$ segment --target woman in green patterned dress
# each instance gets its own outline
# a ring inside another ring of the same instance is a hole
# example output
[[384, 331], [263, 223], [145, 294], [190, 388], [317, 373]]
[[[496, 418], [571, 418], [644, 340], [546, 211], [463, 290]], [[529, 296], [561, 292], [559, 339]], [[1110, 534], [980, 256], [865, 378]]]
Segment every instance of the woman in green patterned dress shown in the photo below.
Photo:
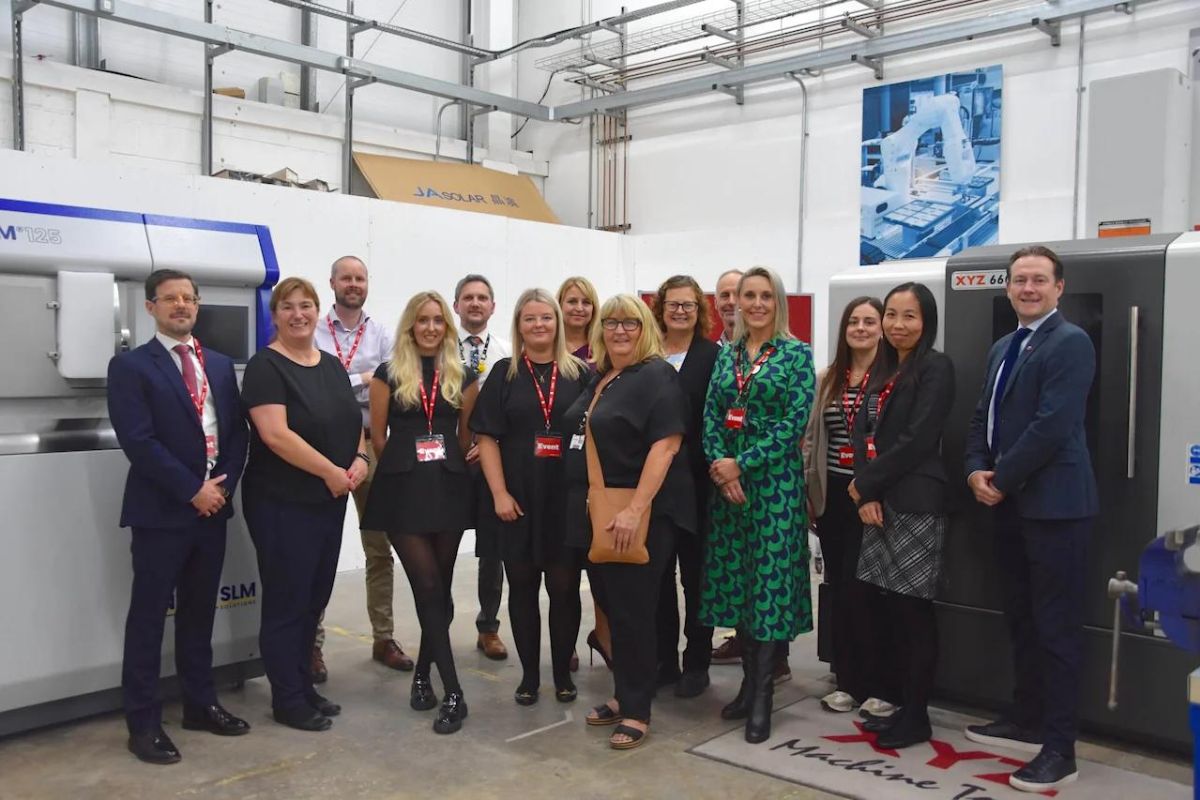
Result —
[[701, 603], [701, 620], [704, 625], [736, 627], [745, 649], [743, 682], [735, 700], [720, 712], [725, 719], [747, 718], [745, 740], [754, 744], [769, 739], [773, 688], [772, 675], [778, 650], [799, 634], [813, 630], [803, 464], [799, 441], [807, 425], [814, 395], [815, 377], [811, 349], [790, 334], [785, 294], [779, 277], [764, 267], [751, 268], [738, 283], [738, 308], [732, 345], [719, 354], [709, 386], [704, 416], [703, 443], [715, 489]]

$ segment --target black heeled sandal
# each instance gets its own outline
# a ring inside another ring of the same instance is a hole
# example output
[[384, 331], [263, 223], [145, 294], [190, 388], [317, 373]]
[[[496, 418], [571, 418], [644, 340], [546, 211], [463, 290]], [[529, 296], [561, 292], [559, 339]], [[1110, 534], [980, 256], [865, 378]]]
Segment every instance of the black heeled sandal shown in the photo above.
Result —
[[594, 630], [587, 635], [586, 642], [589, 648], [589, 666], [594, 666], [594, 657], [595, 653], [599, 653], [606, 667], [611, 670], [612, 666], [610, 653], [606, 652], [599, 640]]

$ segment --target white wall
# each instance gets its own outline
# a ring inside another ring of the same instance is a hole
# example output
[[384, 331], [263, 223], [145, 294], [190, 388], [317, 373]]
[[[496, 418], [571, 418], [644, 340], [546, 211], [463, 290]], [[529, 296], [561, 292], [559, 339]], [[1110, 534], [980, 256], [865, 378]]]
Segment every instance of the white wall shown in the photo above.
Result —
[[[590, 275], [604, 296], [635, 287], [631, 246], [617, 235], [571, 227], [509, 219], [483, 214], [193, 176], [179, 176], [113, 164], [104, 164], [0, 150], [0, 197], [264, 225], [270, 226], [282, 276], [297, 275], [311, 280], [321, 292], [324, 308], [333, 301], [328, 285], [329, 266], [339, 255], [358, 254], [369, 264], [371, 280], [367, 311], [391, 327], [411, 294], [432, 288], [450, 299], [457, 279], [470, 271], [485, 274], [494, 282], [498, 304], [495, 323], [499, 331], [511, 328], [512, 299], [525, 288], [538, 285], [555, 292], [564, 277], [574, 274]], [[343, 570], [362, 567], [363, 557], [354, 513], [347, 520], [340, 565]]]
[[[741, 108], [725, 95], [711, 95], [630, 112], [629, 209], [640, 286], [648, 286], [673, 272], [690, 272], [709, 285], [727, 267], [763, 263], [778, 269], [790, 289], [816, 293], [816, 353], [823, 359], [828, 313], [823, 299], [829, 276], [858, 264], [858, 178], [862, 89], [876, 83], [868, 70], [849, 66], [809, 80], [810, 129], [802, 278], [797, 267], [797, 220], [800, 173], [800, 91], [794, 83], [779, 82], [751, 88]], [[1065, 23], [1061, 47], [1052, 48], [1044, 35], [1031, 31], [885, 62], [885, 81], [901, 81], [936, 73], [998, 63], [1004, 66], [1003, 149], [1000, 226], [1000, 243], [1072, 237], [1078, 22]], [[1138, 6], [1134, 15], [1106, 14], [1090, 17], [1086, 25], [1084, 81], [1170, 66], [1189, 75], [1188, 29], [1200, 25], [1200, 5], [1194, 0], [1162, 0]], [[531, 123], [517, 143], [551, 164], [545, 195], [565, 223], [586, 225], [588, 152], [586, 129]], [[521, 37], [580, 22], [580, 6], [524, 0], [521, 4]], [[548, 74], [532, 67], [545, 50], [521, 55], [520, 82], [525, 97], [541, 92]], [[623, 0], [592, 0], [585, 4], [589, 20], [650, 4]], [[577, 100], [580, 92], [556, 82], [546, 102]], [[676, 15], [707, 13], [721, 4], [705, 3], [679, 10]], [[659, 24], [663, 17], [639, 25]]]

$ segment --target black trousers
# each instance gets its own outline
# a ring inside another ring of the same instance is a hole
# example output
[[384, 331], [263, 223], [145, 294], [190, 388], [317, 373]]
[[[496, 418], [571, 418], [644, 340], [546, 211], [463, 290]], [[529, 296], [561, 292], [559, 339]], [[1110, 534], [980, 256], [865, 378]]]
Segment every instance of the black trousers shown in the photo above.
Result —
[[660, 672], [673, 674], [679, 671], [679, 655], [678, 648], [680, 632], [679, 608], [675, 564], [679, 566], [678, 574], [684, 592], [684, 614], [683, 631], [686, 641], [683, 657], [683, 672], [703, 672], [708, 670], [711, 660], [713, 627], [701, 625], [698, 618], [704, 562], [704, 536], [681, 530], [676, 540], [675, 552], [669, 554], [661, 582], [656, 626], [658, 643], [657, 659]]
[[340, 549], [347, 497], [311, 503], [288, 502], [266, 496], [259, 491], [246, 491], [243, 497], [243, 508], [250, 535], [255, 547], [263, 592], [259, 641], [261, 654], [272, 691], [272, 706], [275, 711], [286, 712], [304, 708], [315, 694], [311, 679], [310, 662], [317, 624], [332, 592]]
[[1012, 644], [1015, 682], [1012, 721], [1026, 728], [1042, 731], [1045, 748], [1073, 758], [1078, 729], [1078, 694], [1084, 642], [1084, 602], [1087, 550], [1094, 519], [1038, 520], [1019, 517], [1015, 500], [1009, 499], [997, 506], [995, 545], [996, 557], [1003, 574], [1005, 610]]
[[689, 535], [680, 531], [669, 519], [660, 518], [651, 520], [647, 542], [650, 559], [646, 565], [613, 564], [609, 563], [593, 565], [589, 568], [592, 589], [602, 610], [608, 615], [612, 637], [612, 666], [616, 696], [622, 717], [649, 721], [656, 684], [657, 639], [656, 614], [663, 573], [678, 537]]
[[927, 715], [928, 704], [934, 685], [938, 655], [938, 635], [935, 610], [932, 601], [883, 590], [881, 601], [884, 607], [883, 623], [892, 634], [890, 638], [895, 644], [889, 663], [893, 665], [893, 674], [898, 674], [900, 680], [899, 699], [906, 714]]
[[901, 672], [883, 667], [882, 654], [890, 649], [895, 629], [885, 624], [887, 617], [886, 593], [879, 588], [858, 580], [856, 574], [862, 539], [863, 526], [856, 507], [846, 491], [853, 477], [830, 472], [828, 476], [824, 514], [813, 522], [825, 562], [824, 582], [829, 586], [828, 599], [832, 607], [827, 619], [832, 627], [832, 670], [836, 673], [838, 689], [852, 695], [859, 704], [872, 697], [895, 703], [901, 702]]
[[212, 659], [211, 641], [216, 602], [226, 545], [226, 519], [200, 518], [186, 528], [132, 528], [131, 544], [133, 575], [130, 603], [125, 626], [122, 684], [127, 725], [132, 735], [157, 729], [161, 724], [161, 701], [159, 679], [165, 619], [174, 593], [175, 663], [184, 703], [200, 708], [217, 702], [211, 671]]
[[476, 626], [479, 633], [496, 633], [499, 629], [498, 614], [502, 598], [504, 583], [504, 570], [502, 558], [497, 557], [479, 557], [478, 562], [478, 596], [480, 609], [476, 618]]

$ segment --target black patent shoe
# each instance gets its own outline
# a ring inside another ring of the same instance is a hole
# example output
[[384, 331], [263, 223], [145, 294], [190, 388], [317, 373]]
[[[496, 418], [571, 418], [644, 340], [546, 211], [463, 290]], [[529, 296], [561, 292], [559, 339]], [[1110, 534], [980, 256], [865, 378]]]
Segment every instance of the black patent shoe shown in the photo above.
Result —
[[326, 717], [334, 717], [339, 715], [341, 711], [341, 706], [314, 692], [307, 697], [308, 704], [319, 713]]
[[172, 741], [161, 728], [153, 730], [130, 735], [127, 746], [130, 752], [143, 762], [159, 765], [167, 765], [176, 763], [181, 760], [181, 754]]
[[463, 720], [468, 716], [468, 709], [461, 691], [454, 691], [446, 694], [433, 725], [434, 732], [440, 734], [451, 734], [461, 729]]
[[417, 673], [413, 679], [410, 695], [410, 705], [414, 710], [423, 711], [434, 709], [438, 704], [438, 700], [428, 675]]
[[218, 704], [214, 704], [204, 707], [185, 707], [183, 712], [182, 727], [188, 730], [201, 730], [223, 736], [236, 736], [243, 735], [249, 732], [250, 726], [246, 721], [235, 716]]
[[313, 732], [325, 731], [332, 727], [332, 720], [309, 706], [288, 710], [275, 710], [272, 717], [279, 723], [298, 730]]
[[1020, 791], [1035, 793], [1043, 793], [1074, 781], [1079, 777], [1075, 759], [1044, 748], [1035, 758], [1019, 769], [1008, 778], [1011, 787]]

